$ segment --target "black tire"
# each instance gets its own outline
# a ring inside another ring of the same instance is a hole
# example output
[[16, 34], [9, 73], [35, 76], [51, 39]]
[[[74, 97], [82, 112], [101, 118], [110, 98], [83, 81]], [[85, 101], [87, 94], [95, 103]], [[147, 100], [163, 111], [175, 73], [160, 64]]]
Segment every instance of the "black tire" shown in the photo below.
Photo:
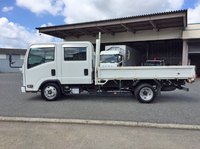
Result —
[[48, 101], [52, 101], [56, 100], [60, 97], [61, 93], [61, 91], [58, 85], [54, 83], [49, 83], [47, 84], [42, 88], [41, 93], [42, 97], [46, 100]]
[[156, 96], [156, 94], [155, 90], [152, 85], [145, 83], [144, 84], [140, 84], [135, 90], [135, 96], [140, 102], [145, 103], [149, 103], [153, 102]]

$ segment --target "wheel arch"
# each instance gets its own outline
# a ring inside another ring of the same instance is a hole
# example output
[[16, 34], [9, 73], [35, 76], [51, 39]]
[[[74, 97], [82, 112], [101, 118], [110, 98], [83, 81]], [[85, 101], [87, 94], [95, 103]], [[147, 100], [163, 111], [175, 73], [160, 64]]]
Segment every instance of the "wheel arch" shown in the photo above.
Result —
[[161, 94], [161, 86], [160, 81], [156, 80], [157, 79], [154, 79], [150, 80], [138, 80], [134, 81], [132, 87], [133, 85], [134, 89], [139, 88], [137, 87], [143, 84], [148, 84], [152, 86], [156, 86], [157, 90], [157, 95], [160, 96]]
[[41, 91], [42, 89], [45, 85], [49, 83], [53, 83], [57, 84], [60, 89], [61, 93], [65, 93], [64, 92], [63, 88], [59, 80], [55, 79], [57, 80], [47, 80], [42, 83], [39, 88]]
[[156, 80], [152, 80], [154, 79], [150, 80], [137, 80], [133, 82], [132, 86], [135, 87], [140, 86], [138, 85], [145, 84], [143, 83], [149, 84], [153, 86], [153, 85], [157, 85], [159, 82]]

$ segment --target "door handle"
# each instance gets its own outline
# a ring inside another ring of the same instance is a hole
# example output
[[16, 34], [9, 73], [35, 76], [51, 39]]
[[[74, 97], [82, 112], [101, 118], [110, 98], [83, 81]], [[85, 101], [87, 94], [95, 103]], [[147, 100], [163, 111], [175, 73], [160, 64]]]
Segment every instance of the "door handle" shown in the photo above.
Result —
[[56, 75], [56, 73], [55, 69], [51, 69], [51, 75], [54, 76]]
[[88, 69], [84, 69], [84, 75], [87, 76], [88, 76]]

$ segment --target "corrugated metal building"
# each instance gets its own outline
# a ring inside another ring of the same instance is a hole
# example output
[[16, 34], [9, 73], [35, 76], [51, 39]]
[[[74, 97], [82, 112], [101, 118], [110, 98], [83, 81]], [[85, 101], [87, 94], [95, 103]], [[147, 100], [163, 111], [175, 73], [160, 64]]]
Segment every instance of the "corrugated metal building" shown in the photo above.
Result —
[[9, 65], [9, 54], [13, 55], [12, 56], [12, 59], [14, 63], [13, 64], [12, 66], [22, 66], [24, 58], [24, 56], [26, 52], [26, 50], [24, 49], [12, 49], [0, 48], [0, 71], [1, 73], [16, 72], [20, 72], [19, 69], [20, 68], [10, 68]]
[[57, 26], [44, 27], [36, 28], [41, 33], [64, 39], [66, 41], [90, 41], [95, 45], [96, 38], [98, 38], [98, 33], [101, 32], [102, 34], [101, 46], [101, 50], [105, 50], [105, 45], [127, 45], [140, 51], [143, 55], [143, 63], [147, 60], [151, 60], [155, 58], [159, 59], [164, 60], [166, 65], [185, 65], [192, 64], [197, 66], [197, 73], [200, 77], [200, 72], [198, 69], [200, 69], [200, 24], [196, 24], [188, 25], [187, 18], [187, 10], [180, 10], [176, 11], [151, 14], [135, 16], [120, 18], [113, 19], [79, 23], [73, 24], [69, 24]]
[[[39, 32], [56, 37], [62, 38], [65, 41], [89, 41], [95, 45], [96, 38], [98, 38], [98, 33], [102, 32], [101, 49], [103, 51], [106, 45], [127, 45], [133, 48], [138, 50], [142, 53], [143, 61], [150, 60], [155, 58], [159, 59], [164, 60], [166, 65], [190, 65], [188, 64], [196, 65], [197, 71], [198, 76], [200, 76], [200, 24], [194, 24], [188, 25], [187, 20], [187, 10], [181, 10], [177, 11], [167, 12], [127, 17], [97, 21], [63, 25], [37, 28]], [[21, 53], [14, 53], [7, 51], [3, 53], [0, 53], [0, 72], [18, 72], [18, 69], [10, 69], [8, 63], [8, 54], [10, 53], [15, 54], [14, 59], [19, 60], [19, 62], [16, 61], [15, 65], [22, 63], [23, 56], [25, 52], [25, 50]]]

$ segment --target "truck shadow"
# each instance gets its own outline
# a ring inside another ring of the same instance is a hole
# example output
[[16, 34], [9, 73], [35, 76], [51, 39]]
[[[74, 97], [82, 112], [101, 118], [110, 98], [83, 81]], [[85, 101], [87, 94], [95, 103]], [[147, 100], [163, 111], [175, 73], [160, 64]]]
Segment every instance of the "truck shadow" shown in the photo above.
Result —
[[[91, 95], [87, 94], [71, 95], [70, 94], [66, 95], [61, 95], [60, 98], [54, 101], [49, 101], [52, 102], [57, 102], [61, 101], [59, 102], [68, 101], [109, 101], [107, 102], [112, 101], [123, 101], [127, 102], [129, 101], [133, 102], [137, 102], [137, 100], [134, 96], [130, 95], [107, 95], [99, 94], [93, 95], [95, 94]], [[42, 98], [40, 94], [37, 94], [33, 96], [28, 98], [29, 100], [40, 101], [44, 101], [46, 100]]]
[[[70, 95], [61, 95], [61, 96], [58, 100], [52, 101], [49, 102], [55, 102], [74, 101], [88, 101], [99, 102], [97, 101], [104, 102], [123, 102], [138, 103], [142, 104], [137, 100], [135, 96], [131, 95], [122, 95], [106, 94], [108, 95], [102, 94], [96, 94], [92, 95], [86, 94], [72, 95], [68, 94]], [[188, 94], [166, 93], [162, 93], [162, 95], [157, 97], [156, 98], [151, 104], [170, 103], [176, 103], [180, 102], [185, 103], [198, 103], [200, 102], [200, 98], [196, 96], [191, 96]], [[41, 94], [37, 94], [33, 96], [28, 98], [30, 100], [39, 101], [43, 101], [47, 102], [39, 95]]]
[[58, 99], [58, 101], [71, 100], [84, 100], [91, 101], [89, 100], [94, 101], [117, 101], [115, 102], [120, 101], [137, 101], [137, 100], [134, 96], [130, 95], [116, 95], [112, 94], [112, 95], [99, 94], [91, 95], [87, 94], [83, 94], [81, 95], [62, 95], [60, 99]]

